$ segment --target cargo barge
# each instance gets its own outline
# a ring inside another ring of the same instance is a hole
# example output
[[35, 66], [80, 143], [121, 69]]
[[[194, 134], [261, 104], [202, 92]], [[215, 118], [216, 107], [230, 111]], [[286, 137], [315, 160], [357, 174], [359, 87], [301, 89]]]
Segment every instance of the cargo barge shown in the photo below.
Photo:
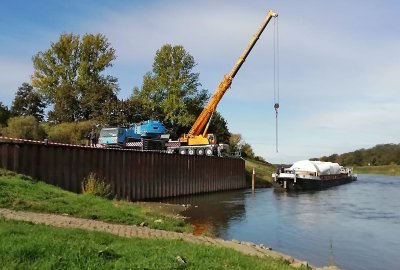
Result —
[[318, 161], [303, 160], [294, 163], [290, 168], [278, 168], [277, 172], [272, 175], [274, 181], [273, 183], [275, 188], [289, 191], [302, 190], [320, 190], [339, 185], [345, 184], [357, 180], [357, 175], [353, 173], [351, 168], [341, 166], [337, 163]]

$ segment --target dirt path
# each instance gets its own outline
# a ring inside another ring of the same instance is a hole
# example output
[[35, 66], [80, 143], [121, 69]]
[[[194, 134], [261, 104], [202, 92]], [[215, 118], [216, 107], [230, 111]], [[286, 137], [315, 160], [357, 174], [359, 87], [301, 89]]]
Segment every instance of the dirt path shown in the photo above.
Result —
[[291, 257], [275, 251], [273, 251], [262, 245], [257, 245], [253, 243], [236, 241], [237, 240], [227, 241], [222, 239], [206, 237], [207, 236], [196, 236], [191, 234], [166, 231], [131, 225], [125, 225], [109, 223], [101, 221], [73, 217], [66, 215], [47, 214], [41, 213], [18, 211], [8, 209], [0, 208], [0, 215], [7, 219], [15, 220], [28, 221], [37, 224], [44, 224], [59, 227], [77, 228], [80, 229], [105, 232], [117, 235], [123, 237], [154, 238], [179, 239], [194, 243], [207, 244], [222, 247], [232, 248], [242, 253], [250, 255], [254, 255], [262, 257], [266, 256], [285, 259], [295, 265], [307, 264], [307, 262], [301, 262]]

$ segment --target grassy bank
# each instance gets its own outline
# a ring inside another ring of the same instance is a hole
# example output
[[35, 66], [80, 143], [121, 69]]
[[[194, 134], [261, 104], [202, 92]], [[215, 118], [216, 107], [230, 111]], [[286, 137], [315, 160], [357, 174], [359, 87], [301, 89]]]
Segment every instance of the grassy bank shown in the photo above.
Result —
[[258, 161], [254, 160], [246, 160], [245, 162], [246, 174], [246, 180], [250, 185], [251, 183], [252, 176], [253, 170], [254, 167], [255, 171], [255, 183], [257, 187], [268, 187], [272, 186], [272, 173], [275, 172], [275, 167], [271, 164]]
[[393, 176], [400, 176], [400, 165], [385, 165], [381, 166], [364, 166], [354, 167], [354, 171], [355, 173], [364, 174], [379, 174]]
[[273, 269], [293, 269], [284, 261], [275, 259], [247, 256], [230, 249], [188, 243], [181, 240], [173, 240], [122, 238], [106, 233], [92, 232], [75, 229], [65, 229], [14, 221], [7, 221], [0, 218], [0, 259], [1, 263], [0, 269]]
[[126, 224], [137, 225], [144, 223], [151, 228], [182, 232], [187, 232], [192, 230], [191, 226], [181, 219], [160, 214], [153, 211], [146, 211], [144, 208], [132, 203], [121, 201], [105, 199], [88, 194], [76, 194], [39, 181], [36, 181], [29, 177], [0, 169], [0, 207], [20, 210], [61, 214], [67, 214], [72, 216], [102, 220], [110, 222]]

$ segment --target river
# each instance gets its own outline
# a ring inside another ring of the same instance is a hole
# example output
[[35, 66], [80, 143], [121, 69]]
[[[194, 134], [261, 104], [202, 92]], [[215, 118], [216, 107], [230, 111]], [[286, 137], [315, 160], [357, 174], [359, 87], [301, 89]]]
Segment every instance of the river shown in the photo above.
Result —
[[200, 232], [204, 229], [212, 230], [217, 237], [229, 240], [234, 239], [262, 244], [301, 260], [306, 260], [313, 265], [321, 266], [334, 264], [342, 269], [400, 269], [400, 177], [393, 177], [378, 175], [358, 175], [358, 181], [321, 191], [292, 193], [278, 192], [271, 189], [256, 189], [255, 194], [248, 190], [242, 190], [191, 196], [169, 199], [168, 202], [192, 205], [185, 213]]

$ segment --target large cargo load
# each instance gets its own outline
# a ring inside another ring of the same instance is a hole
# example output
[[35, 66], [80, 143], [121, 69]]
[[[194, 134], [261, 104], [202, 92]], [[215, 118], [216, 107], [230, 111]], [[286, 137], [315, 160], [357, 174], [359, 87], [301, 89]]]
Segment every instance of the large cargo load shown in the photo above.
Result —
[[357, 175], [352, 173], [352, 169], [341, 166], [337, 163], [318, 161], [303, 160], [295, 162], [290, 168], [280, 168], [272, 176], [274, 179], [274, 187], [287, 190], [318, 190], [351, 182], [357, 180]]
[[302, 160], [303, 161], [298, 161], [293, 164], [289, 169], [289, 170], [299, 172], [308, 172], [315, 173], [318, 175], [328, 175], [339, 174], [341, 170], [343, 167], [341, 166], [337, 163], [318, 161]]

